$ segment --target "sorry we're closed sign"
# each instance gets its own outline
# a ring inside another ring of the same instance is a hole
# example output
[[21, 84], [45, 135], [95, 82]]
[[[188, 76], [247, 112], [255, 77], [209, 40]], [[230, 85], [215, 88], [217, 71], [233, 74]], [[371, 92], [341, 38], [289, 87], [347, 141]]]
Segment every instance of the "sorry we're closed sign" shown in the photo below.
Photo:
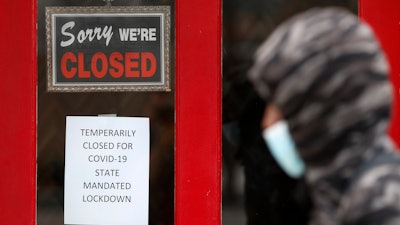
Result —
[[46, 11], [47, 26], [48, 91], [54, 91], [155, 91], [169, 91], [170, 87], [171, 31], [170, 33], [171, 15], [170, 6], [139, 6], [126, 8], [112, 7], [75, 7], [59, 8], [49, 7]]

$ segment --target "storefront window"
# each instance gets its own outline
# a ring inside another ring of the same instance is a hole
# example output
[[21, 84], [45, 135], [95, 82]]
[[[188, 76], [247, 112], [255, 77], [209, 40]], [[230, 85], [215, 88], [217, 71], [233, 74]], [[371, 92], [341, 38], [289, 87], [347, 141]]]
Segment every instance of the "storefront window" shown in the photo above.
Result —
[[268, 152], [261, 136], [260, 124], [266, 103], [258, 96], [246, 77], [247, 73], [253, 62], [253, 54], [260, 45], [281, 22], [297, 13], [313, 7], [322, 6], [339, 6], [347, 8], [357, 14], [357, 0], [303, 1], [277, 0], [272, 1], [252, 0], [223, 1], [223, 139], [223, 225], [245, 224], [252, 225], [269, 224], [273, 225], [280, 224], [307, 224], [310, 203], [304, 181], [291, 179], [280, 170], [276, 163]]
[[[49, 91], [47, 72], [49, 66], [47, 62], [48, 46], [46, 42], [46, 28], [45, 7], [73, 7], [77, 6], [86, 7], [106, 7], [105, 1], [95, 0], [76, 1], [64, 0], [38, 0], [38, 125], [37, 138], [38, 142], [37, 151], [38, 164], [37, 187], [37, 225], [51, 225], [64, 224], [64, 190], [65, 156], [66, 116], [97, 116], [102, 114], [113, 115], [120, 117], [132, 117], [149, 118], [150, 124], [150, 152], [149, 156], [150, 162], [149, 185], [149, 224], [160, 225], [174, 225], [174, 162], [175, 140], [175, 105], [174, 98], [175, 94], [174, 49], [174, 32], [171, 32], [172, 36], [168, 43], [170, 51], [168, 62], [170, 86], [165, 90], [113, 91], [111, 87], [108, 91], [69, 91], [65, 92]], [[174, 3], [170, 1], [139, 1], [117, 0], [111, 2], [112, 6], [124, 8], [138, 6], [166, 5], [171, 7], [171, 29], [174, 29]], [[67, 69], [71, 69], [71, 64], [67, 64]], [[121, 158], [124, 162], [131, 159]], [[115, 30], [113, 35], [117, 35]]]

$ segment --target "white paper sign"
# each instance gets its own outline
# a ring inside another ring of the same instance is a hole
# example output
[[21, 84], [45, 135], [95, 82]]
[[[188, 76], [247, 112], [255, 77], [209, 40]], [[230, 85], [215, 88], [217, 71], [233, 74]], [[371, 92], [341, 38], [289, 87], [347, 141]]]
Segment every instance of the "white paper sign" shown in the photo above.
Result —
[[134, 117], [100, 117], [78, 116], [67, 116], [66, 121], [65, 166], [64, 220], [65, 224], [127, 225], [148, 225], [149, 172], [149, 119]]

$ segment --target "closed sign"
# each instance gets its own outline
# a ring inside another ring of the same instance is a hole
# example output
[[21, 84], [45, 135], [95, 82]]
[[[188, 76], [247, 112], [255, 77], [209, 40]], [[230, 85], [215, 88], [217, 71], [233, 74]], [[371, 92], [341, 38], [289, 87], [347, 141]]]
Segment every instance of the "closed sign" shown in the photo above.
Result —
[[47, 8], [46, 12], [47, 24], [48, 64], [48, 91], [170, 91], [170, 85], [170, 22], [170, 6], [140, 6], [124, 8], [112, 7], [100, 7], [80, 8], [76, 7], [58, 8]]

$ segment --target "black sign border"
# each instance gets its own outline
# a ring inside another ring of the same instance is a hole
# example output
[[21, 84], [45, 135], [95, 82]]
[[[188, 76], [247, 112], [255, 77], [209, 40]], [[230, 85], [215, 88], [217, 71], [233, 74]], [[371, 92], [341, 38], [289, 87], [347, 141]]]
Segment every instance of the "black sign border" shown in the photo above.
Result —
[[[170, 49], [171, 43], [171, 17], [171, 7], [167, 5], [163, 5], [161, 6], [146, 6], [110, 7], [46, 7], [46, 31], [47, 53], [47, 91], [52, 92], [129, 92], [164, 91], [171, 92], [171, 60], [173, 56], [173, 49]], [[163, 42], [162, 42], [164, 54], [162, 56], [163, 62], [161, 74], [163, 82], [151, 83], [130, 82], [125, 84], [109, 82], [110, 83], [98, 83], [76, 84], [55, 84], [53, 67], [55, 69], [53, 51], [53, 16], [60, 14], [67, 14], [71, 15], [76, 14], [94, 15], [99, 14], [108, 14], [111, 16], [121, 14], [145, 14], [147, 13], [159, 13], [163, 14], [163, 23], [161, 23], [163, 30]]]

